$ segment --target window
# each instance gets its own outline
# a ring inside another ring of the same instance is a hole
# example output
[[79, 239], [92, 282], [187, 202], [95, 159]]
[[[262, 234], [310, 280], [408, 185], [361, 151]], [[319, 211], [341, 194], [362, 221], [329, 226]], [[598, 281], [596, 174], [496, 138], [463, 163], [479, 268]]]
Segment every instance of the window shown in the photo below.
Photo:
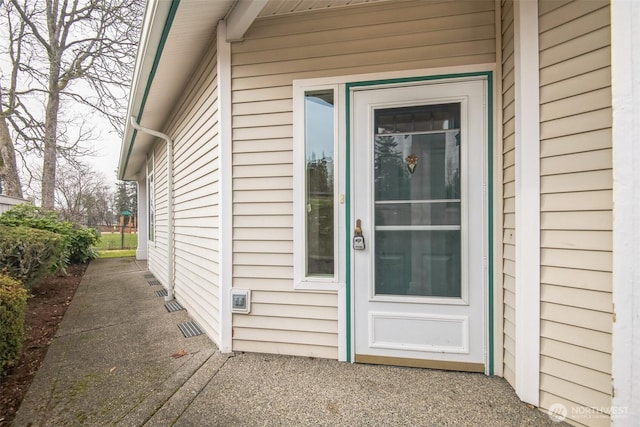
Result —
[[294, 260], [294, 278], [296, 288], [329, 290], [336, 288], [341, 280], [339, 266], [341, 237], [339, 224], [343, 209], [341, 192], [338, 129], [338, 87], [334, 86], [305, 87], [294, 85]]
[[147, 164], [147, 192], [148, 214], [148, 240], [153, 242], [155, 238], [155, 193], [154, 178], [153, 163], [153, 159], [150, 159]]
[[334, 145], [334, 94], [332, 89], [325, 90], [305, 92], [304, 98], [305, 151], [305, 183], [306, 237], [305, 241], [306, 249], [306, 277], [333, 277], [334, 273]]

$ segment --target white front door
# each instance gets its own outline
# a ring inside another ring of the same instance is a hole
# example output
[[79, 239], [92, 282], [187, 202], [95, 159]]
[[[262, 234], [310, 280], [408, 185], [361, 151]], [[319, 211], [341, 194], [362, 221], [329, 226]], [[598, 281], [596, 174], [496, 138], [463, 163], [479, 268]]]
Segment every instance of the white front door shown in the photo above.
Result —
[[353, 249], [355, 348], [355, 362], [416, 366], [485, 372], [486, 219], [486, 79], [477, 79], [373, 88], [360, 88], [352, 92], [352, 159], [353, 229], [358, 219], [364, 239], [364, 249]]

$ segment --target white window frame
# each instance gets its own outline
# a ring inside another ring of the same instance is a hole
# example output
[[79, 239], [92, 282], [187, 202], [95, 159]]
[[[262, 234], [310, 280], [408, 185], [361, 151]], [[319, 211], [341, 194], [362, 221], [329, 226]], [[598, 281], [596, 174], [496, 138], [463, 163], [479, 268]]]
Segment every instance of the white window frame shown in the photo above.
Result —
[[[304, 290], [334, 291], [343, 288], [346, 282], [344, 262], [345, 256], [345, 231], [344, 227], [345, 215], [345, 167], [343, 155], [345, 151], [344, 108], [344, 84], [314, 84], [303, 81], [294, 81], [293, 86], [293, 170], [294, 246], [294, 288]], [[305, 93], [319, 90], [334, 90], [334, 163], [334, 272], [333, 277], [307, 276], [306, 271], [307, 260], [306, 245], [306, 202], [305, 115]]]

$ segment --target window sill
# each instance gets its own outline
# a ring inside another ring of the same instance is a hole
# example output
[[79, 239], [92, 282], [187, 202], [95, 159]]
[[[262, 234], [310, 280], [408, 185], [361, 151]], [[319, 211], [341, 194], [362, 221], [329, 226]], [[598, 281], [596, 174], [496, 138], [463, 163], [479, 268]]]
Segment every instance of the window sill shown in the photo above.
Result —
[[345, 283], [341, 283], [329, 281], [299, 281], [294, 286], [294, 290], [301, 290], [324, 291], [337, 291], [345, 287]]

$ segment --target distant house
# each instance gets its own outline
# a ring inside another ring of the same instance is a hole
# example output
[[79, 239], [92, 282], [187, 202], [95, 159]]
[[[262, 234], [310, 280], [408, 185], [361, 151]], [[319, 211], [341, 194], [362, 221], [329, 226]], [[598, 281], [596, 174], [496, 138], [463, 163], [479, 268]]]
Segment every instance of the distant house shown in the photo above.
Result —
[[9, 210], [14, 206], [20, 204], [29, 202], [26, 200], [17, 198], [0, 194], [0, 214], [1, 214]]
[[635, 425], [640, 417], [639, 243], [640, 129], [640, 3], [623, 1], [436, 1], [316, 0], [149, 1], [129, 104], [130, 121], [122, 145], [118, 177], [139, 183], [139, 258], [148, 260], [149, 269], [224, 352], [246, 351], [328, 358], [344, 361], [472, 371], [505, 377], [520, 398], [547, 411], [566, 409], [567, 420], [578, 425]]

